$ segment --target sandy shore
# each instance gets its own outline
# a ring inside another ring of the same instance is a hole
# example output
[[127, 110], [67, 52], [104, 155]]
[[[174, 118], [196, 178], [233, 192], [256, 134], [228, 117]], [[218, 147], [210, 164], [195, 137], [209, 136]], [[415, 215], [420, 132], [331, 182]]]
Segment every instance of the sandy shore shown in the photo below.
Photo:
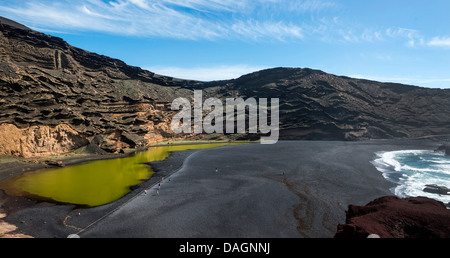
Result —
[[[64, 238], [71, 234], [76, 233], [116, 209], [122, 204], [128, 201], [158, 181], [160, 176], [175, 172], [181, 165], [186, 157], [191, 151], [187, 151], [174, 153], [168, 158], [172, 163], [166, 167], [171, 171], [159, 171], [153, 177], [139, 185], [133, 187], [133, 191], [120, 199], [109, 204], [93, 208], [81, 207], [75, 205], [59, 204], [30, 200], [22, 197], [8, 196], [4, 191], [0, 189], [0, 234], [0, 238], [5, 237], [14, 237], [16, 234], [41, 238]], [[12, 162], [5, 162], [0, 165], [0, 180], [47, 167], [46, 165], [33, 163], [25, 159], [17, 158], [17, 160]], [[66, 166], [74, 165], [99, 160], [128, 157], [133, 152], [128, 152], [124, 154], [117, 154], [95, 155], [91, 154], [83, 155], [77, 155], [66, 157], [61, 157], [56, 160], [62, 160]], [[4, 231], [8, 231], [6, 235], [1, 233]], [[72, 221], [76, 225], [71, 225]], [[1, 227], [5, 225], [4, 230]]]
[[[262, 145], [230, 146], [193, 152], [185, 161], [181, 169], [163, 182], [158, 196], [155, 187], [149, 188], [147, 195], [139, 195], [82, 233], [81, 237], [223, 237], [229, 238], [254, 237], [331, 237], [335, 234], [337, 224], [345, 222], [345, 210], [349, 204], [363, 205], [378, 197], [392, 194], [389, 189], [393, 186], [370, 163], [377, 151], [408, 149], [435, 149], [437, 143], [421, 140], [402, 141], [347, 142], [306, 141], [281, 142], [275, 145]], [[160, 170], [171, 164], [171, 160], [158, 164]], [[215, 172], [216, 166], [220, 172]]]
[[[40, 203], [10, 214], [5, 220], [19, 227], [19, 231], [37, 237], [66, 237], [70, 234], [78, 233], [82, 237], [153, 237], [157, 238], [184, 237], [227, 237], [232, 238], [259, 237], [333, 237], [338, 224], [345, 222], [345, 210], [349, 204], [363, 205], [376, 198], [391, 194], [390, 188], [395, 186], [384, 179], [371, 163], [377, 151], [412, 149], [436, 149], [440, 142], [426, 140], [386, 140], [366, 142], [311, 141], [289, 141], [271, 145], [256, 144], [177, 152], [165, 161], [152, 163], [158, 173], [135, 190], [119, 200], [104, 206], [92, 208], [78, 208], [72, 205], [58, 205], [47, 203]], [[156, 191], [162, 176], [165, 176], [158, 195]], [[215, 172], [216, 166], [220, 172]]]

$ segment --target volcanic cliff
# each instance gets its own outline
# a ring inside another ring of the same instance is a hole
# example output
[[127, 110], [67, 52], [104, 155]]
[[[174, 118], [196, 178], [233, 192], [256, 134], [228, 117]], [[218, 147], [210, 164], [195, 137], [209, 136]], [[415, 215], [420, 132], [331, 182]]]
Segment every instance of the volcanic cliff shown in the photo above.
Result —
[[403, 138], [433, 135], [450, 134], [450, 91], [356, 79], [328, 74], [318, 70], [294, 68], [275, 68], [252, 73], [233, 80], [206, 82], [178, 79], [160, 75], [128, 65], [119, 60], [93, 53], [71, 46], [62, 39], [41, 33], [9, 20], [0, 18], [0, 154], [32, 156], [64, 153], [93, 142], [105, 150], [113, 152], [121, 148], [143, 146], [149, 143], [168, 139], [192, 137], [193, 135], [174, 135], [169, 126], [174, 113], [170, 108], [174, 98], [192, 96], [193, 89], [201, 89], [206, 97], [280, 98], [280, 139], [319, 139], [360, 140], [378, 138]]
[[414, 197], [403, 199], [393, 196], [386, 196], [377, 199], [364, 206], [359, 206], [349, 205], [346, 215], [346, 224], [340, 224], [336, 233], [335, 238], [366, 238], [371, 235], [376, 235], [382, 238], [450, 238], [450, 210], [441, 202], [425, 197]]
[[99, 143], [104, 148], [111, 151], [124, 147], [144, 145], [150, 140], [159, 140], [173, 135], [170, 129], [170, 105], [173, 98], [190, 94], [184, 87], [197, 84], [195, 82], [160, 76], [136, 67], [128, 66], [122, 61], [82, 50], [71, 46], [59, 38], [50, 36], [22, 27], [3, 19], [0, 25], [0, 101], [1, 105], [0, 120], [0, 154], [18, 154], [27, 156], [55, 154], [69, 151], [87, 144], [94, 135], [103, 136]]

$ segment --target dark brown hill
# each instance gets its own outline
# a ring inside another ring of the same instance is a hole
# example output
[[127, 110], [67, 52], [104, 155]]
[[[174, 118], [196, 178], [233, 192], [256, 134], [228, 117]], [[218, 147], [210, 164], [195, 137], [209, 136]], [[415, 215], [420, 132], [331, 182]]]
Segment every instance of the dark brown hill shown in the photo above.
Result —
[[29, 156], [62, 153], [87, 144], [96, 136], [96, 143], [110, 152], [125, 147], [136, 147], [151, 142], [185, 136], [174, 135], [170, 129], [171, 118], [174, 113], [169, 109], [174, 98], [192, 96], [193, 89], [203, 89], [205, 95], [223, 98], [233, 97], [280, 98], [281, 139], [335, 139], [356, 140], [378, 138], [403, 138], [442, 134], [450, 134], [450, 91], [355, 79], [337, 76], [311, 69], [289, 68], [275, 68], [252, 73], [233, 80], [209, 82], [190, 81], [159, 75], [126, 64], [122, 61], [93, 53], [71, 46], [62, 39], [37, 32], [7, 19], [0, 19], [0, 146], [1, 154], [15, 154]]
[[317, 70], [292, 68], [274, 68], [253, 73], [228, 82], [224, 88], [237, 92], [244, 97], [271, 97], [280, 99], [280, 117], [284, 138], [331, 139], [357, 140], [378, 138], [405, 138], [444, 134], [449, 134], [450, 118], [450, 90], [424, 88], [399, 84], [378, 82], [332, 75]]
[[22, 24], [18, 23], [14, 21], [0, 16], [0, 24], [2, 25], [6, 25], [20, 29], [25, 30], [31, 30], [31, 29]]

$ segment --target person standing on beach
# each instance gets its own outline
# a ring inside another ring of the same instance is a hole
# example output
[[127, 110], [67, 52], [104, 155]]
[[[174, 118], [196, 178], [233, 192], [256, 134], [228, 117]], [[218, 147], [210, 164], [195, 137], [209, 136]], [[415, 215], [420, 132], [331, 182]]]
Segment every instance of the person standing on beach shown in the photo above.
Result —
[[215, 171], [217, 174], [219, 172], [218, 168], [216, 168]]

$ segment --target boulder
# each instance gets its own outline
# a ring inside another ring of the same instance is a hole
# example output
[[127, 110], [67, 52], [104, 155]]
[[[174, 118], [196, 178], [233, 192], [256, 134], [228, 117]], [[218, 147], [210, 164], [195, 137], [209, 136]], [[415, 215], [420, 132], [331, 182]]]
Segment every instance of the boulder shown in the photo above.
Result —
[[65, 166], [62, 161], [48, 160], [47, 160], [43, 162], [45, 163], [45, 164], [50, 166], [59, 167], [63, 167]]
[[96, 145], [103, 150], [110, 153], [114, 153], [118, 151], [118, 149], [114, 142], [102, 135], [97, 135], [92, 139], [91, 143]]
[[148, 141], [143, 138], [135, 134], [127, 133], [123, 132], [121, 135], [121, 141], [128, 144], [132, 148], [137, 148], [146, 145], [147, 142]]
[[94, 154], [101, 155], [107, 154], [107, 152], [101, 148], [96, 144], [92, 142], [86, 146], [86, 152], [90, 154]]
[[436, 151], [444, 152], [446, 156], [450, 156], [450, 144], [444, 144], [440, 146], [439, 146]]
[[425, 185], [425, 188], [422, 190], [425, 192], [437, 194], [442, 195], [450, 195], [450, 189], [444, 186], [441, 186], [433, 184], [428, 184], [430, 185]]

